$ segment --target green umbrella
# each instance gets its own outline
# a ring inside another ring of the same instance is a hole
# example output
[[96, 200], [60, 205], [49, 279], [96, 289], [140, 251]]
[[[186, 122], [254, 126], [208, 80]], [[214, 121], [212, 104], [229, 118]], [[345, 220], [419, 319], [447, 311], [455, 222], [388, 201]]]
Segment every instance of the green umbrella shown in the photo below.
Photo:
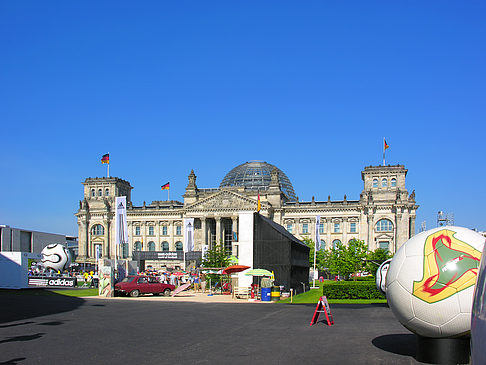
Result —
[[273, 273], [265, 269], [253, 269], [248, 271], [244, 274], [247, 276], [261, 276], [259, 277], [267, 276], [271, 277]]

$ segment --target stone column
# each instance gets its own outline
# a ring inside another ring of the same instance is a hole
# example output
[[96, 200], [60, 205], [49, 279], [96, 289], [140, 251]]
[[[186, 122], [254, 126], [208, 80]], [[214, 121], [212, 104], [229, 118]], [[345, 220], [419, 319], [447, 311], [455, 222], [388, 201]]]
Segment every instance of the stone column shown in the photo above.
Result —
[[78, 246], [79, 244], [78, 253], [78, 257], [81, 258], [85, 258], [87, 255], [87, 236], [86, 225], [86, 221], [85, 217], [79, 217], [78, 220], [78, 236], [79, 234], [78, 241]]
[[[232, 218], [232, 232], [236, 232], [238, 237], [238, 217], [234, 216]], [[233, 234], [232, 236], [232, 241], [233, 239]]]
[[330, 218], [326, 218], [326, 237], [327, 247], [332, 248], [332, 240], [331, 233], [332, 223], [332, 219]]
[[409, 238], [413, 237], [415, 234], [415, 222], [416, 216], [412, 214], [410, 214], [410, 233]]
[[348, 230], [348, 222], [347, 218], [342, 218], [342, 233], [343, 241], [342, 243], [347, 246], [348, 244], [347, 234]]
[[394, 251], [390, 250], [391, 253], [396, 253], [398, 246], [398, 245], [401, 240], [401, 236], [400, 232], [402, 228], [402, 219], [403, 215], [400, 208], [397, 208], [395, 216], [395, 220], [393, 250]]
[[[238, 237], [239, 237], [238, 228], [238, 217], [234, 216], [232, 216], [232, 225], [231, 240], [233, 244], [234, 237], [233, 232], [236, 232], [237, 236]], [[238, 253], [236, 248], [239, 246], [235, 245], [232, 244], [232, 254], [236, 256], [238, 256], [239, 253]]]
[[216, 244], [221, 243], [222, 243], [221, 238], [221, 217], [217, 217], [215, 218], [216, 222]]
[[157, 230], [156, 235], [156, 246], [155, 250], [157, 251], [162, 250], [161, 243], [160, 234], [161, 226], [161, 222], [159, 221], [157, 221], [155, 227], [153, 228]]
[[206, 218], [204, 217], [201, 218], [201, 222], [202, 240], [202, 244], [201, 251], [203, 247], [207, 242], [207, 231]]
[[372, 233], [373, 231], [373, 215], [371, 214], [370, 213], [367, 217], [367, 222], [368, 222], [367, 226], [368, 232], [368, 246], [373, 252], [377, 247], [375, 242], [374, 242]]
[[105, 227], [104, 241], [105, 239], [104, 246], [103, 248], [102, 246], [102, 257], [105, 258], [112, 259], [110, 249], [112, 245], [110, 243], [110, 224], [109, 220], [106, 216], [103, 222]]
[[[128, 248], [127, 259], [131, 259], [132, 258], [133, 244], [133, 229], [132, 222], [127, 220], [128, 238]], [[122, 251], [121, 254], [121, 255], [124, 259]]]

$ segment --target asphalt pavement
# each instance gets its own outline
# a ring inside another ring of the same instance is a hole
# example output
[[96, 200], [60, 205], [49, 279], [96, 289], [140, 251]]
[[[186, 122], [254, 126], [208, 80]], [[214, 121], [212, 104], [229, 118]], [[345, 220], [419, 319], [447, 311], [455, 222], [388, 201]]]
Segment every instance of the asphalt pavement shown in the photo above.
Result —
[[386, 305], [330, 305], [335, 324], [328, 326], [322, 313], [317, 324], [309, 326], [316, 305], [240, 302], [234, 303], [180, 302], [161, 297], [156, 300], [125, 298], [104, 299], [98, 298], [76, 298], [57, 296], [2, 295], [0, 299], [0, 364], [231, 364], [415, 364], [415, 336], [400, 325]]

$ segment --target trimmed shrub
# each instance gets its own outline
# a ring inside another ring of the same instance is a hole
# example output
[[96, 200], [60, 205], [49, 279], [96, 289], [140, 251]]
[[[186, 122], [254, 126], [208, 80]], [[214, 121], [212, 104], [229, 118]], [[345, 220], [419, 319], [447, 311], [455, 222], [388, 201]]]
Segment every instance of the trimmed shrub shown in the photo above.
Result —
[[375, 282], [369, 281], [337, 281], [339, 282], [324, 283], [323, 288], [323, 295], [330, 299], [384, 299], [385, 297], [376, 287]]

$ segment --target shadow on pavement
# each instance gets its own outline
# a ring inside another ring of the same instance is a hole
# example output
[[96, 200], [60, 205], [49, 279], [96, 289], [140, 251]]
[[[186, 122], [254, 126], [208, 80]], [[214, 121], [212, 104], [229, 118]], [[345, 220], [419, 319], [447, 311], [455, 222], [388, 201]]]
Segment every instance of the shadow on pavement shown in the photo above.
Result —
[[415, 358], [416, 354], [417, 344], [416, 335], [412, 334], [391, 334], [377, 337], [372, 340], [372, 344], [376, 347], [382, 350], [396, 354], [400, 355], [413, 357]]
[[0, 365], [14, 365], [18, 364], [22, 361], [26, 360], [25, 356], [20, 358], [15, 358], [5, 362], [0, 362]]
[[[71, 311], [81, 306], [86, 301], [76, 297], [71, 297], [53, 293], [45, 296], [37, 295], [30, 295], [23, 292], [20, 294], [0, 292], [0, 323], [5, 323], [30, 319], [47, 315]], [[23, 323], [0, 326], [2, 328], [31, 323], [25, 322]]]
[[34, 340], [40, 338], [45, 334], [43, 333], [37, 333], [37, 334], [21, 336], [10, 337], [10, 338], [0, 341], [0, 345], [1, 343], [14, 342], [22, 342]]

